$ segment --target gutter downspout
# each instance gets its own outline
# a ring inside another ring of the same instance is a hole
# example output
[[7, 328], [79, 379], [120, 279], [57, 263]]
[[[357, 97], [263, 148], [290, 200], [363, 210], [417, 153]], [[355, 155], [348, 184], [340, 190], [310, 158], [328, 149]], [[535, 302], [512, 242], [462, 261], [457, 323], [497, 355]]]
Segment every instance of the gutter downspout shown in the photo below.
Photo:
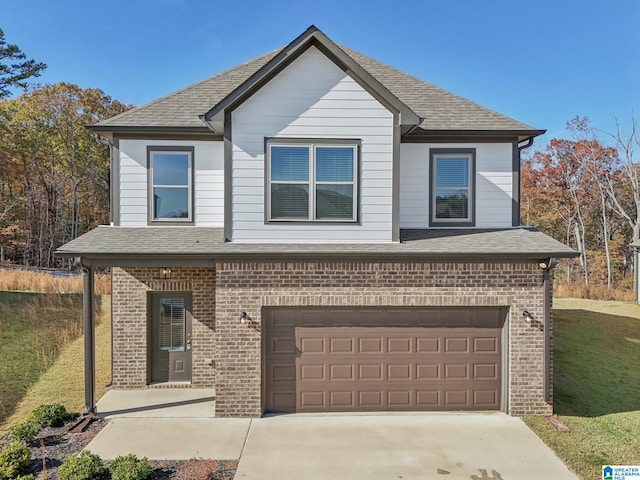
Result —
[[543, 365], [544, 373], [544, 397], [546, 402], [551, 403], [552, 398], [550, 377], [552, 373], [551, 368], [551, 354], [550, 349], [551, 345], [552, 297], [551, 270], [557, 265], [557, 261], [553, 258], [548, 258], [545, 262], [547, 266], [543, 271], [543, 277], [544, 303], [543, 312], [544, 320], [543, 327], [544, 343], [543, 341], [544, 357]]
[[95, 413], [95, 328], [94, 313], [95, 309], [94, 288], [94, 271], [90, 262], [81, 260], [83, 275], [83, 321], [84, 343], [84, 376], [85, 398], [85, 405], [83, 415], [89, 415]]
[[513, 146], [512, 161], [512, 227], [518, 227], [521, 225], [521, 151], [532, 146], [534, 141], [534, 137], [530, 137], [522, 142], [514, 142]]

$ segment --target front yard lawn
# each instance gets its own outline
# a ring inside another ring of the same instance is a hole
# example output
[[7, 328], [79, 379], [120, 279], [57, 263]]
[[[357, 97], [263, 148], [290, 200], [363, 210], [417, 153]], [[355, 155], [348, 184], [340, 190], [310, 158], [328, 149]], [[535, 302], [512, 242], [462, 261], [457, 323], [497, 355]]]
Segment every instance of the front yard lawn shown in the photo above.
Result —
[[640, 465], [640, 305], [588, 300], [556, 299], [554, 307], [554, 410], [560, 421], [569, 427], [570, 431], [556, 432], [542, 417], [524, 417], [525, 421], [581, 479], [598, 480], [602, 478], [601, 469], [602, 465]]

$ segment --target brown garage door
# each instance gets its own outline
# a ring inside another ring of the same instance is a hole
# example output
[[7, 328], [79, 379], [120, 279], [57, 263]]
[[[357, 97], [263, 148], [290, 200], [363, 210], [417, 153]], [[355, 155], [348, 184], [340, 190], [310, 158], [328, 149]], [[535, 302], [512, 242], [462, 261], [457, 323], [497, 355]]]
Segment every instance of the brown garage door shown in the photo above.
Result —
[[266, 372], [265, 393], [267, 411], [280, 412], [469, 410], [500, 410], [501, 386], [501, 350], [500, 341], [506, 310], [497, 308], [456, 309], [328, 309], [266, 310], [263, 317], [266, 322], [265, 349]]

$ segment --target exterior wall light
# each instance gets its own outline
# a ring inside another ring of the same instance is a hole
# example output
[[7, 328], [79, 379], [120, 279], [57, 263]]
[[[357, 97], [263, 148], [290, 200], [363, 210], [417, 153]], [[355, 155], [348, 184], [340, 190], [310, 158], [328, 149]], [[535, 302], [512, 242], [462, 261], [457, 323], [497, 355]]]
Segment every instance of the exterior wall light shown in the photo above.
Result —
[[160, 272], [163, 279], [170, 279], [171, 277], [171, 269], [166, 267], [165, 267], [161, 269], [161, 272]]
[[243, 311], [240, 314], [240, 322], [244, 324], [248, 317], [247, 312]]
[[525, 310], [522, 314], [526, 322], [531, 323], [533, 319], [533, 317], [531, 313], [529, 311]]
[[547, 259], [542, 261], [537, 265], [543, 270], [555, 268], [559, 265], [559, 262], [554, 258], [549, 258]]

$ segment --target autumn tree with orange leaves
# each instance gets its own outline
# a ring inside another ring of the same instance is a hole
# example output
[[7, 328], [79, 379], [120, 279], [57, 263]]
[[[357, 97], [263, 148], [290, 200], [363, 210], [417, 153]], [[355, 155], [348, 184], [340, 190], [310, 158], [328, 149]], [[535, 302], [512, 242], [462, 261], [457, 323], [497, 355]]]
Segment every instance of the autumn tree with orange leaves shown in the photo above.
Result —
[[614, 145], [606, 145], [589, 125], [588, 119], [576, 117], [567, 124], [571, 139], [552, 139], [543, 151], [536, 152], [524, 161], [522, 167], [522, 219], [528, 224], [534, 226], [578, 250], [580, 254], [578, 262], [566, 262], [566, 280], [573, 281], [579, 276], [586, 286], [592, 283], [610, 287], [630, 282], [627, 278], [631, 270], [631, 242], [640, 235], [640, 190], [639, 175], [640, 171], [633, 155], [633, 145], [640, 145], [633, 120], [631, 133], [625, 135], [619, 127], [616, 134], [608, 136]]
[[98, 225], [108, 221], [109, 203], [109, 147], [98, 143], [85, 125], [95, 123], [131, 108], [113, 99], [98, 89], [84, 89], [72, 84], [60, 83], [31, 89], [14, 99], [0, 100], [0, 213], [0, 259], [27, 266], [46, 267], [59, 267], [61, 260], [52, 255], [56, 248]]

